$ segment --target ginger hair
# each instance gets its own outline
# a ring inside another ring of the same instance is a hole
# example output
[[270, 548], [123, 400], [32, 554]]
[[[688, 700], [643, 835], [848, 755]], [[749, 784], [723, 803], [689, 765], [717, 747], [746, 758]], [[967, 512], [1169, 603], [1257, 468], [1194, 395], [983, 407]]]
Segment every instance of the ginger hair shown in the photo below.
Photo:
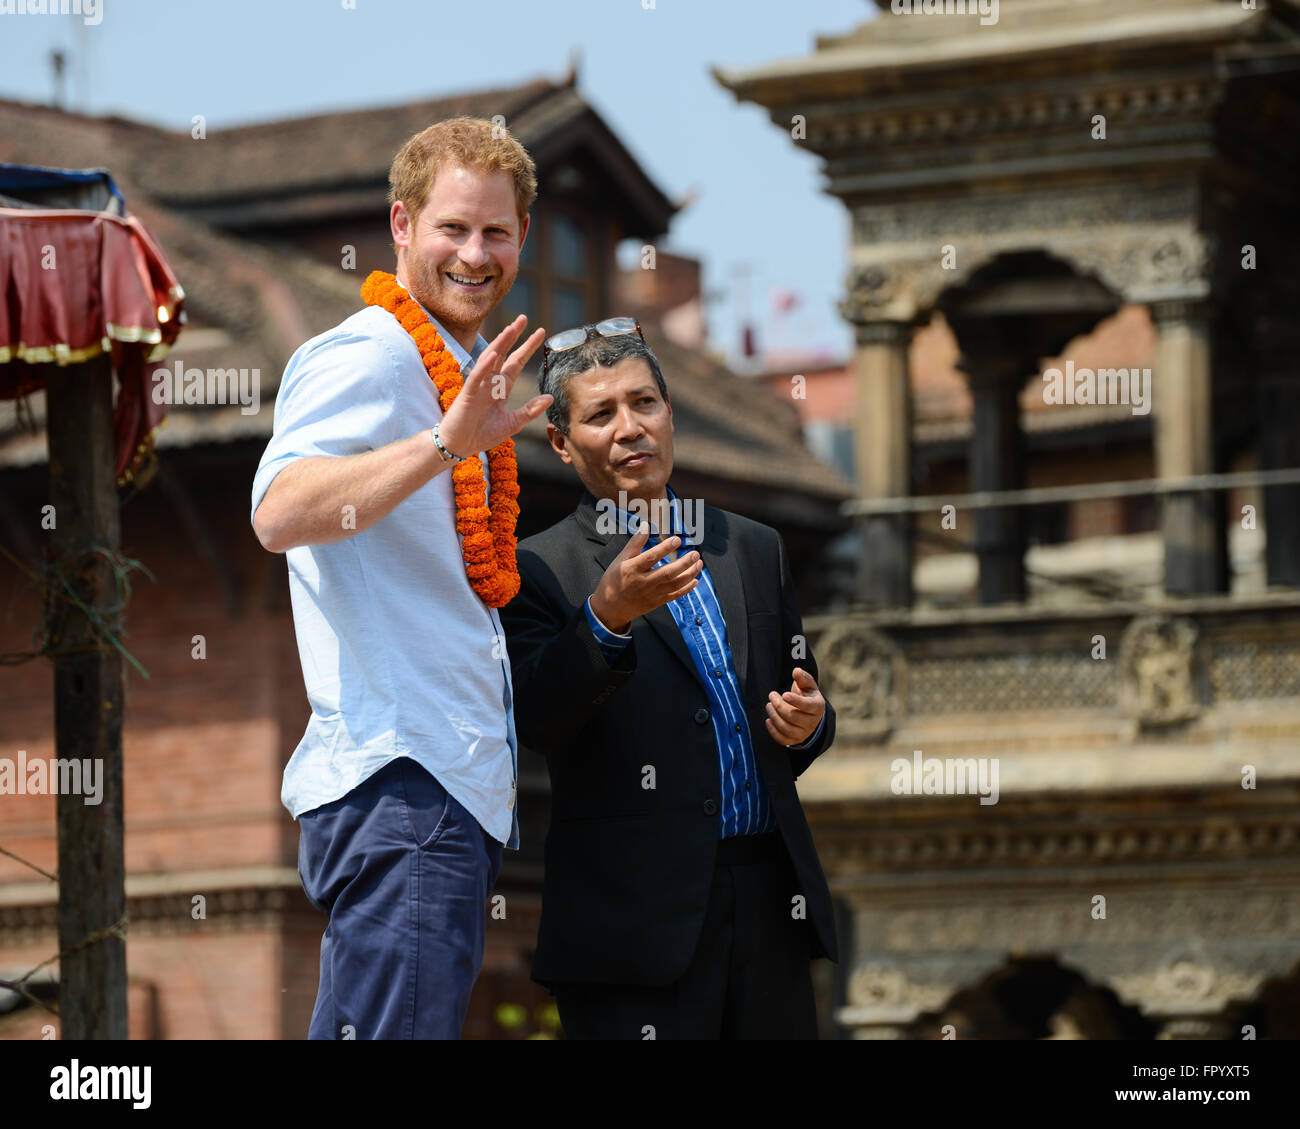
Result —
[[457, 166], [485, 173], [504, 172], [513, 180], [517, 214], [521, 226], [536, 197], [537, 185], [534, 162], [522, 145], [503, 127], [489, 120], [467, 117], [456, 117], [435, 123], [408, 139], [394, 159], [390, 171], [389, 206], [400, 199], [414, 223], [427, 200], [440, 167]]

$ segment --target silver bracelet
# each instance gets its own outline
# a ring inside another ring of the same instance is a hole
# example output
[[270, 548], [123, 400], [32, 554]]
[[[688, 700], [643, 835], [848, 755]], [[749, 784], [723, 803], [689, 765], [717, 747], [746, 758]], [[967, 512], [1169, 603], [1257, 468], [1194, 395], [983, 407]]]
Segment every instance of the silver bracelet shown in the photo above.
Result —
[[441, 461], [445, 462], [461, 462], [465, 461], [465, 457], [456, 455], [447, 450], [444, 446], [439, 436], [440, 423], [434, 426], [431, 430], [432, 437], [440, 456]]

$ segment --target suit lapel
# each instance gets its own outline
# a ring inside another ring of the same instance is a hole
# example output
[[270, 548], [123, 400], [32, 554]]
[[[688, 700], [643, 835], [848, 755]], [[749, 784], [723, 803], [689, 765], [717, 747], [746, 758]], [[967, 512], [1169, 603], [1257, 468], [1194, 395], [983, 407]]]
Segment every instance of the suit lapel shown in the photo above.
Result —
[[682, 636], [680, 630], [667, 605], [662, 605], [643, 617], [661, 639], [673, 652], [685, 666], [693, 677], [703, 686], [698, 669]]

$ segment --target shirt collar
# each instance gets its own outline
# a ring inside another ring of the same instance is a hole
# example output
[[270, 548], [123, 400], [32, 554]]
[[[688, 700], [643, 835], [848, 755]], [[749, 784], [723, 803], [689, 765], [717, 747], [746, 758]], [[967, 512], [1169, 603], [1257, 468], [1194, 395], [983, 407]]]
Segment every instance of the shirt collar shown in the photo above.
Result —
[[463, 375], [468, 375], [478, 359], [487, 347], [488, 343], [480, 333], [477, 337], [473, 350], [467, 353], [463, 347], [444, 327], [440, 321], [407, 289], [408, 294], [417, 303], [433, 325], [457, 362]]

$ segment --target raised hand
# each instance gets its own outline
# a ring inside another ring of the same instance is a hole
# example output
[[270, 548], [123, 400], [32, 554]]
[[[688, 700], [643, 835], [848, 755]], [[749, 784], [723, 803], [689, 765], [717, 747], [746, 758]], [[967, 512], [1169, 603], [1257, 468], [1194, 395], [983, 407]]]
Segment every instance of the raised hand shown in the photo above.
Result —
[[606, 570], [591, 597], [591, 608], [599, 620], [613, 632], [626, 634], [632, 620], [691, 591], [698, 583], [698, 574], [704, 567], [698, 552], [693, 551], [657, 568], [654, 564], [682, 545], [679, 537], [670, 537], [648, 551], [643, 551], [650, 535], [648, 526], [642, 525]]
[[770, 692], [766, 706], [766, 729], [778, 744], [788, 747], [800, 744], [809, 739], [816, 730], [825, 712], [826, 704], [814, 678], [797, 666], [794, 670], [791, 689], [779, 695], [774, 691]]
[[537, 395], [516, 411], [508, 409], [508, 398], [518, 376], [545, 336], [545, 330], [539, 327], [513, 354], [506, 355], [523, 331], [528, 318], [521, 314], [499, 334], [480, 357], [464, 380], [464, 385], [440, 427], [440, 439], [449, 452], [466, 458], [497, 446], [543, 412], [554, 399], [549, 395]]

